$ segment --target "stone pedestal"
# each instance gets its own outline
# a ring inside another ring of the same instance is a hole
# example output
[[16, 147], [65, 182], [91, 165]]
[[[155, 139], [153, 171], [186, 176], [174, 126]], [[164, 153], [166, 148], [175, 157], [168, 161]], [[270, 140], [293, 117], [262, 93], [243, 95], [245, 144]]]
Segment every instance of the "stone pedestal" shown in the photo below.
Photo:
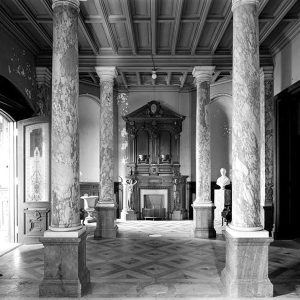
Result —
[[212, 202], [204, 203], [196, 203], [196, 200], [193, 205], [193, 232], [195, 237], [202, 238], [212, 238], [216, 236], [216, 232], [213, 226], [214, 212], [215, 207]]
[[86, 239], [87, 233], [85, 228], [78, 231], [60, 232], [46, 231], [43, 238], [40, 239], [44, 246], [44, 278], [39, 287], [39, 296], [46, 297], [81, 297], [86, 292], [89, 287], [90, 279], [90, 274], [86, 266]]
[[215, 190], [214, 191], [214, 204], [216, 208], [215, 207], [214, 216], [214, 227], [216, 231], [217, 234], [222, 234], [223, 232], [221, 231], [225, 230], [225, 220], [223, 226], [222, 225], [222, 218], [221, 214], [225, 206], [225, 203], [227, 203], [231, 202], [231, 192], [230, 190], [222, 189], [217, 189]]
[[171, 215], [172, 220], [182, 220], [183, 218], [183, 216], [182, 211], [178, 210], [174, 210]]
[[273, 240], [269, 235], [267, 231], [263, 230], [255, 232], [244, 232], [236, 231], [227, 226], [225, 231], [226, 243], [226, 265], [221, 275], [221, 280], [227, 291], [227, 296], [234, 297], [273, 297], [273, 286], [268, 278], [268, 251], [269, 245]]
[[94, 237], [95, 239], [108, 238], [115, 238], [117, 233], [117, 227], [115, 223], [116, 207], [113, 203], [98, 203], [95, 209], [96, 209], [97, 215], [97, 226], [94, 233]]
[[121, 215], [121, 219], [125, 221], [128, 221], [137, 220], [137, 215], [134, 210], [126, 210], [128, 211], [122, 210]]

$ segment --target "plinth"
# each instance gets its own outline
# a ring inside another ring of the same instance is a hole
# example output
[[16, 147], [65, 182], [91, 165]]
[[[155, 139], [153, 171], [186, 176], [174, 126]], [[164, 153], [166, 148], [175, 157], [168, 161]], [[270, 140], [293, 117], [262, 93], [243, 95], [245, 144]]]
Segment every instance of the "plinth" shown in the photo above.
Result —
[[216, 232], [213, 226], [214, 212], [215, 207], [212, 202], [198, 202], [196, 201], [192, 204], [193, 208], [193, 229], [194, 237], [201, 238], [212, 238], [216, 236]]
[[172, 220], [182, 220], [183, 218], [183, 216], [182, 211], [178, 210], [174, 210], [171, 215]]
[[114, 203], [98, 203], [96, 207], [97, 226], [94, 233], [94, 237], [95, 239], [108, 238], [115, 238], [117, 233], [117, 227], [115, 223], [116, 215], [116, 209], [117, 209]]
[[268, 231], [264, 230], [251, 232], [236, 231], [227, 226], [226, 227], [225, 235], [226, 239], [226, 264], [221, 275], [221, 280], [227, 292], [227, 296], [234, 297], [273, 297], [273, 286], [268, 277], [268, 252], [269, 246], [273, 239], [269, 237]]
[[86, 239], [87, 233], [85, 228], [83, 228], [78, 231], [61, 232], [51, 231], [49, 230], [44, 232], [44, 237], [40, 238], [40, 240], [44, 246], [44, 277], [39, 287], [39, 296], [46, 297], [81, 297], [86, 292], [89, 287], [90, 281], [90, 273], [86, 266]]
[[225, 229], [225, 224], [222, 225], [222, 218], [221, 214], [225, 206], [225, 203], [231, 203], [231, 192], [230, 190], [222, 189], [217, 189], [215, 190], [214, 191], [214, 204], [216, 208], [215, 207], [214, 218], [214, 227], [216, 231], [217, 234], [222, 234]]

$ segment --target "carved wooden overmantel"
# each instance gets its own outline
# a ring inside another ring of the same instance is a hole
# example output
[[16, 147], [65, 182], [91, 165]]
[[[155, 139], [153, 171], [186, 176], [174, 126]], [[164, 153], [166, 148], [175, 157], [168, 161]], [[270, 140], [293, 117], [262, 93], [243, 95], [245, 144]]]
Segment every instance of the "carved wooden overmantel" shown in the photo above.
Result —
[[180, 172], [180, 134], [182, 130], [182, 122], [186, 117], [175, 112], [164, 106], [159, 101], [151, 101], [135, 111], [123, 117], [126, 123], [126, 129], [128, 133], [128, 162], [127, 166], [128, 174], [128, 178], [134, 179], [138, 182], [134, 189], [133, 197], [134, 199], [134, 208], [139, 218], [143, 218], [140, 195], [142, 190], [167, 190], [168, 198], [168, 203], [166, 209], [167, 214], [166, 218], [170, 218], [174, 210], [181, 211], [183, 216], [186, 216], [186, 196], [185, 189], [187, 176], [182, 176]]

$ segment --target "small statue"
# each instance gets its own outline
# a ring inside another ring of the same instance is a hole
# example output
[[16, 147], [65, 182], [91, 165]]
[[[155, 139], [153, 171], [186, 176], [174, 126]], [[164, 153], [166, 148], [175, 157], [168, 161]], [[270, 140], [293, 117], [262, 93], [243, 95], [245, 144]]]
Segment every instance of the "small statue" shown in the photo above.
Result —
[[132, 196], [134, 186], [137, 182], [137, 180], [131, 179], [127, 180], [126, 181], [128, 189], [127, 197], [128, 209], [131, 210], [133, 209], [133, 205]]
[[224, 168], [222, 168], [220, 169], [221, 177], [218, 178], [216, 183], [223, 191], [225, 188], [225, 186], [230, 184], [230, 180], [226, 175], [226, 169]]

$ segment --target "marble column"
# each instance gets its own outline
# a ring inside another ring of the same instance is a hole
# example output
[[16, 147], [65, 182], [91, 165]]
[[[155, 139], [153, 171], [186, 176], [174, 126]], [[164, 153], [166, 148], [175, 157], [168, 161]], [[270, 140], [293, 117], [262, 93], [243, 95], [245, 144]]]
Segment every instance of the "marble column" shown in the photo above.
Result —
[[273, 203], [274, 171], [274, 127], [273, 123], [274, 119], [274, 107], [273, 98], [274, 94], [273, 71], [273, 66], [269, 67], [264, 67], [260, 69], [260, 117], [261, 139], [260, 155], [261, 173], [260, 191], [261, 193], [261, 222], [264, 228], [271, 234], [273, 229]]
[[210, 81], [215, 68], [214, 66], [196, 66], [193, 71], [193, 75], [196, 79], [197, 93], [196, 118], [196, 198], [193, 204], [193, 229], [195, 237], [204, 238], [211, 238], [217, 236], [213, 225], [214, 215], [214, 205], [211, 200], [211, 170], [210, 147], [210, 134], [208, 110], [208, 105], [210, 101]]
[[116, 67], [96, 67], [96, 71], [100, 79], [100, 143], [99, 158], [100, 168], [99, 191], [99, 200], [96, 206], [97, 213], [97, 226], [94, 235], [95, 239], [106, 238], [111, 238], [116, 237], [117, 227], [115, 224], [116, 206], [114, 198], [114, 153], [113, 136], [114, 138], [113, 129], [113, 91], [114, 79], [117, 75]]
[[89, 272], [86, 266], [86, 230], [81, 225], [79, 211], [80, 207], [79, 190], [79, 145], [78, 116], [78, 26], [79, 0], [53, 0], [53, 50], [52, 73], [52, 101], [51, 144], [51, 225], [41, 240], [44, 245], [44, 278], [39, 288], [39, 296], [80, 297], [89, 286]]
[[36, 74], [37, 90], [37, 94], [35, 102], [38, 108], [38, 112], [37, 115], [42, 116], [50, 116], [51, 114], [51, 73], [49, 69], [45, 67], [36, 67]]
[[268, 247], [271, 241], [268, 232], [263, 229], [260, 220], [260, 90], [259, 57], [259, 39], [258, 10], [259, 0], [232, 0], [233, 20], [233, 117], [232, 126], [233, 130], [232, 139], [232, 221], [226, 228], [226, 265], [220, 276], [229, 296], [238, 297], [248, 297], [273, 296], [273, 287], [268, 277]]

